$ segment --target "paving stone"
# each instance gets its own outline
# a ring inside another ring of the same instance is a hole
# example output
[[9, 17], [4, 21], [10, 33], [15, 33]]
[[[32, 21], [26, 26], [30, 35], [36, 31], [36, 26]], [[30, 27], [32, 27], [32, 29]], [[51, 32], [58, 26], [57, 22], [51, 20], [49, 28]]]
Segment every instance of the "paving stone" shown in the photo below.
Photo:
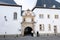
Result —
[[58, 36], [45, 36], [35, 37], [29, 36], [19, 37], [21, 36], [17, 37], [12, 37], [6, 36], [8, 37], [3, 38], [5, 37], [1, 37], [0, 40], [60, 40], [60, 37]]

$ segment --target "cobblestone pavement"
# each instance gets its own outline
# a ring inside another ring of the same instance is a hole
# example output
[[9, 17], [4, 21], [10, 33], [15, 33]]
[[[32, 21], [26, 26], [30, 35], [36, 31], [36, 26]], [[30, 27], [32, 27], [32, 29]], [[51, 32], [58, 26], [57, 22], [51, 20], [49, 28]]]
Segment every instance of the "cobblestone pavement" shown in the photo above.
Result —
[[60, 36], [44, 36], [34, 37], [30, 36], [18, 37], [11, 37], [13, 36], [9, 37], [8, 36], [4, 37], [0, 37], [0, 40], [60, 40]]

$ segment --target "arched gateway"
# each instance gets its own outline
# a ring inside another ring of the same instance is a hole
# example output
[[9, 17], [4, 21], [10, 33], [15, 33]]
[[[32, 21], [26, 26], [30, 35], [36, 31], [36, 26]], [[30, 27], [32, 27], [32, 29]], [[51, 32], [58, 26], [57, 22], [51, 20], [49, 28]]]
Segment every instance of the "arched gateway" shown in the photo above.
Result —
[[34, 31], [34, 17], [35, 17], [33, 13], [33, 12], [28, 9], [27, 11], [23, 12], [23, 16], [22, 14], [23, 20], [21, 24], [22, 26], [21, 30], [23, 31], [21, 31], [23, 36], [26, 35], [32, 35]]
[[34, 30], [32, 28], [28, 26], [28, 28], [27, 26], [24, 30], [24, 35], [29, 35], [33, 36], [32, 30]]

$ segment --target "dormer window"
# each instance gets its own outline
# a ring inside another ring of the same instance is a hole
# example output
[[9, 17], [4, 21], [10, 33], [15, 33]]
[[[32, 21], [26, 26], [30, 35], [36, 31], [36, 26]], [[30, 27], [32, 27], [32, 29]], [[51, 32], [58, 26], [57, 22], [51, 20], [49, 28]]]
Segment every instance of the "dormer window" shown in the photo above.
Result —
[[57, 6], [53, 5], [52, 8], [55, 8]]
[[46, 7], [46, 4], [44, 4], [44, 7]]

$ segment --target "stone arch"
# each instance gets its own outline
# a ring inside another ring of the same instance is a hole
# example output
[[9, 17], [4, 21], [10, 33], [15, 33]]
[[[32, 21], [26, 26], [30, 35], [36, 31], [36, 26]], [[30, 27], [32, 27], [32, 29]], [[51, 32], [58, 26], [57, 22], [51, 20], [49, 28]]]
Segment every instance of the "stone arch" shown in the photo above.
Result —
[[28, 35], [33, 36], [33, 32], [32, 34], [33, 29], [32, 28], [28, 26], [28, 28], [27, 26], [24, 30], [24, 35]]

